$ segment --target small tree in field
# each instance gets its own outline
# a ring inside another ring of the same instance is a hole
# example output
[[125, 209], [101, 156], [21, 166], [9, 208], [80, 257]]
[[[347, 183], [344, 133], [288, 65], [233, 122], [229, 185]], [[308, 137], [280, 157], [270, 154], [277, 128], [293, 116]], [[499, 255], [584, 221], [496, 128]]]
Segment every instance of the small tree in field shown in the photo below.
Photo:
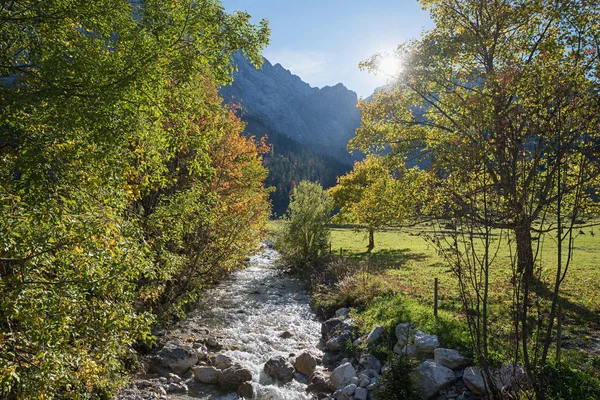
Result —
[[329, 239], [330, 231], [328, 227], [329, 218], [333, 207], [332, 200], [318, 183], [302, 181], [294, 191], [285, 217], [285, 227], [278, 243], [279, 248], [283, 255], [285, 262], [297, 269], [318, 264], [326, 252], [329, 245]]
[[409, 203], [402, 198], [407, 192], [400, 189], [400, 181], [396, 180], [379, 157], [372, 155], [362, 161], [356, 162], [352, 171], [338, 179], [338, 184], [329, 190], [329, 194], [333, 197], [335, 207], [340, 209], [339, 213], [334, 217], [335, 222], [359, 224], [368, 230], [369, 240], [367, 250], [369, 254], [375, 246], [374, 237], [375, 231], [383, 227], [403, 221], [410, 211]]

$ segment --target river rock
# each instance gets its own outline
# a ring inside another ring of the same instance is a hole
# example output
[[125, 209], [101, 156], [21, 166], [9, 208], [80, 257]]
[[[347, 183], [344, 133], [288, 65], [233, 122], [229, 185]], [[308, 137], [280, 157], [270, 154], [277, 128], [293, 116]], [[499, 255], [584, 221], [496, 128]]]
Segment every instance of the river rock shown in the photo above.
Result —
[[378, 342], [382, 339], [385, 332], [384, 326], [378, 325], [370, 332], [366, 339], [366, 343], [369, 345], [372, 345]]
[[171, 373], [167, 376], [169, 376], [168, 381], [170, 383], [180, 383], [182, 382], [182, 378], [176, 374], [172, 373]]
[[435, 362], [439, 364], [447, 367], [451, 369], [456, 370], [461, 369], [467, 367], [471, 363], [470, 359], [461, 355], [457, 350], [441, 348], [436, 348], [434, 351], [434, 358]]
[[356, 371], [352, 365], [348, 361], [334, 369], [332, 373], [329, 378], [329, 385], [332, 390], [340, 389], [348, 385], [353, 377], [356, 377]]
[[480, 368], [476, 367], [470, 367], [465, 369], [463, 375], [462, 379], [469, 390], [474, 393], [480, 395], [486, 393], [486, 388], [483, 376]]
[[362, 387], [358, 387], [355, 392], [354, 395], [354, 399], [357, 400], [367, 400], [368, 396], [368, 391], [366, 388]]
[[184, 394], [188, 392], [188, 388], [186, 384], [184, 383], [173, 383], [175, 382], [168, 384], [167, 388], [166, 389], [167, 393], [178, 394]]
[[215, 350], [221, 350], [223, 346], [222, 345], [217, 339], [218, 338], [210, 337], [206, 339], [205, 344], [209, 347]]
[[331, 339], [327, 341], [325, 346], [327, 350], [334, 352], [338, 352], [342, 350], [347, 342], [352, 339], [351, 335], [349, 331], [343, 331], [337, 335], [332, 337]]
[[233, 359], [228, 356], [222, 354], [218, 354], [215, 358], [214, 363], [215, 367], [219, 370], [223, 370], [228, 368], [232, 366], [234, 362], [233, 363]]
[[254, 387], [251, 382], [244, 382], [239, 386], [237, 390], [237, 394], [243, 399], [251, 399], [255, 397], [255, 394]]
[[190, 346], [184, 345], [178, 340], [173, 340], [167, 342], [160, 351], [156, 354], [155, 359], [159, 365], [170, 368], [174, 372], [181, 375], [185, 373], [187, 370], [198, 362], [198, 356], [196, 350]]
[[329, 389], [328, 377], [322, 370], [316, 370], [308, 377], [307, 382], [308, 383], [307, 392], [318, 393], [329, 392], [330, 388]]
[[279, 356], [271, 359], [266, 362], [264, 366], [264, 370], [267, 375], [276, 380], [284, 382], [290, 382], [293, 380], [294, 370], [293, 366], [283, 357]]
[[252, 374], [250, 370], [239, 365], [234, 365], [222, 371], [221, 372], [218, 377], [218, 382], [219, 386], [226, 390], [236, 391], [242, 383], [252, 381]]
[[416, 333], [414, 341], [416, 347], [418, 351], [422, 353], [433, 354], [435, 349], [439, 347], [439, 338], [435, 335], [429, 335], [420, 331]]
[[312, 374], [316, 367], [317, 363], [316, 358], [312, 355], [305, 352], [296, 358], [294, 365], [296, 370], [301, 373], [308, 376]]
[[456, 379], [454, 372], [451, 369], [438, 364], [431, 360], [424, 360], [415, 371], [414, 378], [425, 400], [432, 398], [442, 389], [452, 384]]
[[337, 318], [333, 318], [324, 322], [321, 326], [321, 332], [323, 337], [327, 339], [337, 335], [342, 332], [350, 332], [354, 329], [354, 325], [352, 321], [348, 319]]
[[381, 372], [381, 368], [382, 364], [381, 363], [374, 355], [370, 354], [362, 354], [359, 360], [359, 371], [369, 370], [373, 370], [377, 373]]
[[285, 339], [289, 339], [289, 338], [293, 337], [293, 335], [292, 333], [288, 331], [283, 331], [279, 336], [279, 338]]
[[195, 380], [205, 384], [217, 384], [219, 376], [221, 371], [212, 366], [201, 366], [197, 367], [193, 367], [192, 369], [194, 376]]

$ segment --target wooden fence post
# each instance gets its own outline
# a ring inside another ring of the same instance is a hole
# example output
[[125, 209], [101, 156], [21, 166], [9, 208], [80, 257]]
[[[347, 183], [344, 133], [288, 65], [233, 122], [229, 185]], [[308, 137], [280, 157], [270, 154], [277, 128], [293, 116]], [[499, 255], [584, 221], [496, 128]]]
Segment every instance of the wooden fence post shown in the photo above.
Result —
[[434, 317], [438, 318], [438, 278], [435, 278], [434, 283]]

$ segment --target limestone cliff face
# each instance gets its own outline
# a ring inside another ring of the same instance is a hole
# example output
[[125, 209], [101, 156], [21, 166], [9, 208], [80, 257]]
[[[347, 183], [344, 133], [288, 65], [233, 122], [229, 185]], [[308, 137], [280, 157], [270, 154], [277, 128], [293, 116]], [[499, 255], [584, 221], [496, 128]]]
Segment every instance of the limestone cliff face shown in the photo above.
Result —
[[226, 102], [241, 104], [243, 110], [242, 118], [254, 122], [247, 127], [249, 134], [260, 134], [274, 132], [285, 135], [321, 153], [329, 154], [346, 161], [351, 159], [346, 147], [349, 139], [353, 137], [356, 129], [360, 124], [360, 114], [356, 106], [358, 99], [356, 93], [348, 89], [340, 83], [332, 87], [314, 88], [278, 64], [273, 65], [265, 58], [263, 68], [258, 70], [238, 54], [234, 60], [239, 69], [234, 75], [234, 83], [221, 89], [221, 93]]

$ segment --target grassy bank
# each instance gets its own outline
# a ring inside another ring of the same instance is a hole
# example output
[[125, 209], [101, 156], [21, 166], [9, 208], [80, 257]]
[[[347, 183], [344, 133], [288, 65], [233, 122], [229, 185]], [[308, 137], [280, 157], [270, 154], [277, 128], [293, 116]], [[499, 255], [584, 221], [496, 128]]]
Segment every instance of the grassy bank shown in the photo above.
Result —
[[[399, 322], [410, 320], [426, 332], [440, 335], [443, 346], [466, 349], [470, 340], [460, 302], [457, 282], [448, 265], [426, 238], [432, 226], [420, 226], [411, 228], [391, 229], [376, 233], [375, 242], [376, 246], [370, 256], [365, 252], [368, 242], [366, 234], [350, 228], [336, 227], [332, 229], [331, 240], [332, 260], [324, 274], [324, 282], [314, 286], [313, 297], [315, 307], [329, 317], [337, 308], [344, 306], [352, 308], [354, 318], [358, 320], [363, 332], [367, 332], [375, 326], [380, 324], [386, 327], [393, 342], [392, 328]], [[596, 235], [589, 227], [575, 239], [575, 254], [567, 277], [563, 284], [562, 291], [565, 314], [563, 344], [565, 357], [574, 364], [600, 377], [600, 357], [596, 354], [600, 332], [600, 235]], [[495, 265], [491, 273], [491, 328], [494, 335], [504, 337], [510, 332], [510, 318], [509, 309], [511, 301], [510, 276], [510, 252], [506, 246], [501, 246]], [[542, 239], [541, 260], [548, 268], [549, 273], [556, 260], [556, 244], [548, 237]], [[433, 318], [434, 278], [439, 279], [439, 319]], [[499, 360], [503, 358], [504, 348], [500, 345], [494, 350]], [[280, 222], [271, 222], [270, 229], [276, 232]], [[326, 283], [337, 280], [333, 287]]]

